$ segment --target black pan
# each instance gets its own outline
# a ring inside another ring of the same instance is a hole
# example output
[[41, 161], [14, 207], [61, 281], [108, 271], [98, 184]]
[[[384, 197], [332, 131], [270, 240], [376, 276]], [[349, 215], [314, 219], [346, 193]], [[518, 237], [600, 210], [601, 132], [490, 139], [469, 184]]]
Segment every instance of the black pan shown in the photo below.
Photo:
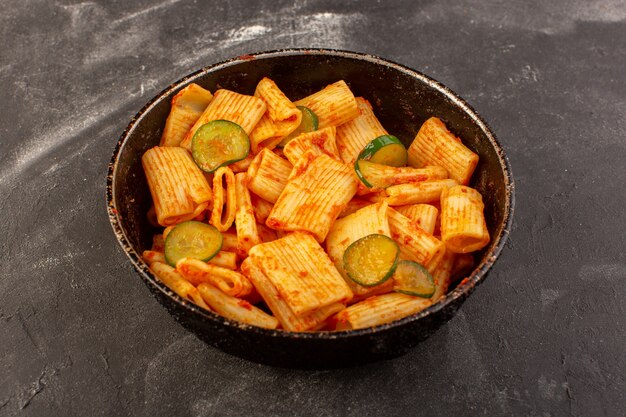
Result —
[[[116, 145], [109, 168], [107, 183], [108, 214], [116, 237], [136, 270], [151, 292], [183, 326], [207, 343], [228, 353], [258, 362], [277, 366], [307, 368], [344, 367], [399, 356], [433, 333], [453, 316], [465, 300], [486, 277], [506, 241], [511, 224], [514, 201], [514, 186], [510, 166], [502, 148], [490, 128], [466, 102], [440, 83], [414, 70], [374, 56], [342, 51], [314, 49], [294, 49], [246, 55], [204, 68], [174, 83], [155, 97], [132, 119]], [[265, 76], [274, 79], [287, 96], [295, 100], [314, 92], [333, 82], [342, 79], [348, 83], [354, 93], [369, 100], [383, 125], [408, 145], [423, 122], [431, 116], [438, 116], [470, 148], [481, 157], [471, 185], [479, 190], [484, 198], [486, 220], [492, 239], [489, 245], [477, 255], [477, 266], [468, 279], [448, 293], [446, 297], [424, 311], [385, 325], [359, 330], [336, 332], [297, 333], [280, 330], [267, 330], [232, 321], [198, 307], [173, 293], [152, 274], [139, 255], [150, 246], [154, 231], [145, 218], [151, 201], [140, 158], [146, 150], [158, 144], [170, 106], [170, 99], [189, 83], [194, 82], [212, 91], [221, 87], [252, 95], [258, 81]]]

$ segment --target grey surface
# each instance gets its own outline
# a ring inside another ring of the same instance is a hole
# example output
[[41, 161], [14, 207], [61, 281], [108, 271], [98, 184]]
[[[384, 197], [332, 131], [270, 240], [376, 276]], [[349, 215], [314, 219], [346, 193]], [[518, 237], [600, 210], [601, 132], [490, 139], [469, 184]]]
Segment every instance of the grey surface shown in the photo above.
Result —
[[[478, 5], [452, 1], [335, 2], [331, 1], [202, 2], [188, 1], [83, 3], [5, 0], [0, 15], [0, 226], [0, 416], [84, 415], [195, 416], [224, 415], [436, 415], [623, 416], [626, 412], [626, 324], [623, 298], [626, 288], [626, 4], [622, 1], [482, 2]], [[240, 54], [276, 48], [313, 46], [347, 49], [379, 55], [428, 73], [467, 99], [492, 126], [509, 155], [517, 182], [517, 211], [511, 240], [488, 279], [446, 326], [403, 358], [353, 369], [311, 372], [271, 368], [244, 361], [206, 346], [182, 329], [150, 295], [115, 241], [105, 213], [105, 174], [114, 144], [133, 114], [165, 86], [197, 68]]]

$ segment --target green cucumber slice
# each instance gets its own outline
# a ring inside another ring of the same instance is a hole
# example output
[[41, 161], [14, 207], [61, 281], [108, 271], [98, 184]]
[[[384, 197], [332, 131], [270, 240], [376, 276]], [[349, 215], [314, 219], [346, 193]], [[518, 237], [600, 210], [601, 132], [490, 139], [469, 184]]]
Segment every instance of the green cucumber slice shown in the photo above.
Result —
[[242, 160], [248, 156], [250, 148], [250, 142], [248, 136], [242, 127], [233, 122], [225, 120], [215, 120], [201, 126], [194, 135], [192, 140], [191, 149], [193, 158], [199, 168], [206, 172], [212, 173], [220, 167]]
[[314, 112], [310, 109], [306, 107], [302, 106], [296, 106], [302, 113], [302, 117], [300, 125], [292, 132], [284, 138], [282, 140], [277, 146], [279, 147], [283, 147], [290, 141], [294, 138], [303, 133], [310, 132], [314, 131], [318, 129], [318, 119]]
[[165, 257], [168, 264], [174, 267], [179, 260], [186, 257], [205, 261], [211, 260], [221, 249], [223, 238], [218, 229], [211, 225], [197, 221], [186, 221], [175, 226], [167, 236], [164, 246]]
[[392, 177], [384, 172], [386, 166], [361, 159], [357, 159], [355, 162], [355, 171], [359, 179], [369, 188], [378, 188], [383, 189], [393, 184], [393, 177]]
[[358, 159], [363, 159], [372, 162], [388, 166], [399, 167], [407, 165], [408, 156], [408, 152], [400, 140], [396, 137], [392, 135], [383, 135], [376, 138], [366, 145], [358, 156]]
[[421, 265], [413, 261], [404, 260], [399, 262], [393, 276], [394, 282], [394, 291], [418, 297], [429, 298], [433, 295], [436, 289], [432, 275]]
[[383, 283], [392, 276], [397, 266], [399, 254], [399, 248], [396, 242], [387, 236], [379, 234], [371, 234], [355, 241], [348, 247], [344, 253], [343, 260], [343, 266], [350, 279], [363, 286], [374, 286]]

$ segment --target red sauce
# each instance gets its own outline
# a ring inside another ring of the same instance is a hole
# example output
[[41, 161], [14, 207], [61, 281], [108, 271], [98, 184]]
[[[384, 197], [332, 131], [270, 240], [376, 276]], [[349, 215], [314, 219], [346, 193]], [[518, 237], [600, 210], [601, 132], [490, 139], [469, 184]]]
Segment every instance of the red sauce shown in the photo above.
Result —
[[238, 303], [238, 305], [248, 310], [252, 310], [253, 307], [248, 301], [244, 300], [239, 300]]

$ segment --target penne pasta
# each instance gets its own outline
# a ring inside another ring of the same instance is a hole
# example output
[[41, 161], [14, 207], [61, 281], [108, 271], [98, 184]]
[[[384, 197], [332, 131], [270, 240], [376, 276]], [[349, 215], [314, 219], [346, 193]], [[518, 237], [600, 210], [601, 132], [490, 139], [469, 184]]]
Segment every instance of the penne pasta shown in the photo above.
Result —
[[150, 191], [154, 202], [156, 215], [159, 224], [164, 227], [171, 226], [196, 217], [206, 209], [212, 197], [211, 188], [202, 173], [186, 150], [178, 147], [154, 147], [145, 152], [142, 158], [142, 163]]
[[345, 81], [341, 80], [327, 86], [323, 89], [294, 103], [298, 106], [303, 106], [308, 108], [314, 112], [318, 119], [318, 129], [322, 129], [329, 126], [339, 126], [353, 119], [359, 115], [356, 99]]
[[242, 274], [232, 270], [191, 258], [181, 258], [176, 265], [176, 271], [193, 285], [198, 285], [202, 283], [210, 283], [226, 294], [239, 297], [252, 293], [252, 285], [248, 279]]
[[277, 319], [269, 315], [251, 304], [247, 301], [227, 295], [210, 284], [204, 283], [198, 284], [198, 291], [206, 303], [217, 313], [229, 319], [260, 327], [271, 329], [277, 328], [279, 323]]
[[415, 183], [402, 184], [391, 186], [384, 190], [387, 196], [386, 200], [390, 206], [401, 206], [422, 203], [430, 203], [439, 202], [442, 190], [448, 188], [458, 185], [458, 181], [451, 179], [441, 179], [437, 180], [432, 180]]
[[339, 303], [334, 303], [318, 309], [312, 312], [300, 315], [296, 315], [268, 278], [254, 262], [248, 257], [242, 264], [241, 268], [243, 272], [252, 282], [254, 286], [285, 330], [298, 332], [315, 330], [322, 327], [327, 319], [334, 314], [344, 309], [345, 304]]
[[481, 194], [474, 189], [466, 186], [459, 185], [443, 191], [441, 197], [441, 233], [442, 239], [449, 250], [455, 253], [467, 253], [482, 249], [489, 243], [490, 239], [484, 216], [484, 206]]
[[390, 293], [372, 297], [348, 307], [337, 314], [334, 319], [336, 322], [336, 330], [349, 330], [365, 328], [379, 325], [391, 322], [411, 315], [423, 310], [432, 304], [431, 300], [398, 293]]
[[309, 233], [295, 232], [284, 237], [274, 241], [257, 245], [249, 251], [249, 260], [256, 265], [276, 289], [282, 299], [296, 315], [302, 315], [335, 303], [344, 303], [350, 300], [353, 295], [350, 289], [334, 266], [331, 260], [314, 238]]
[[427, 204], [413, 204], [405, 206], [395, 207], [397, 211], [416, 223], [421, 229], [433, 236], [437, 222], [439, 210], [435, 206]]
[[356, 193], [357, 185], [357, 180], [350, 167], [325, 155], [316, 156], [308, 151], [294, 168], [286, 186], [276, 202], [266, 222], [267, 226], [275, 230], [290, 231], [307, 231], [313, 234], [319, 243], [323, 241], [336, 218]]
[[235, 177], [237, 200], [236, 218], [235, 219], [237, 235], [237, 253], [244, 257], [253, 246], [261, 242], [257, 227], [249, 191], [247, 186], [248, 178], [246, 173], [237, 173]]
[[422, 167], [426, 165], [437, 165], [444, 168], [448, 171], [449, 177], [464, 185], [468, 184], [471, 177], [478, 162], [478, 155], [473, 152], [469, 149], [455, 136], [450, 132], [442, 121], [435, 117], [431, 117], [422, 125], [408, 150], [408, 164], [415, 167]]
[[311, 151], [316, 155], [325, 154], [339, 161], [340, 160], [335, 140], [335, 136], [336, 128], [332, 126], [326, 128], [301, 134], [287, 143], [283, 149], [284, 154], [291, 164], [295, 165], [306, 152]]
[[213, 99], [196, 122], [185, 136], [180, 146], [190, 150], [193, 137], [198, 129], [203, 125], [211, 121], [218, 120], [227, 120], [235, 123], [241, 126], [248, 135], [250, 134], [265, 112], [266, 108], [265, 102], [257, 97], [240, 94], [224, 89], [220, 89], [215, 92]]
[[228, 230], [232, 225], [235, 219], [236, 209], [236, 198], [237, 200], [235, 181], [235, 176], [231, 169], [227, 167], [219, 167], [215, 173], [213, 180], [213, 209], [210, 216], [210, 223], [222, 232]]
[[153, 262], [150, 266], [150, 268], [160, 281], [164, 283], [167, 287], [183, 298], [188, 300], [205, 309], [210, 310], [210, 309], [206, 304], [195, 286], [190, 283], [177, 272], [176, 269], [164, 263], [158, 262]]
[[300, 124], [302, 117], [302, 113], [284, 94], [273, 81], [268, 78], [263, 78], [258, 84], [255, 91], [255, 96], [261, 98], [267, 106], [267, 110], [250, 135], [251, 147], [254, 154], [258, 153], [262, 148], [272, 149], [286, 136], [295, 130]]
[[160, 142], [160, 146], [178, 146], [182, 141], [188, 132], [196, 122], [207, 107], [213, 97], [210, 91], [206, 90], [195, 83], [191, 83], [180, 91], [172, 98], [171, 105], [171, 109], [166, 121], [164, 130]]
[[268, 149], [263, 149], [255, 157], [247, 171], [248, 177], [248, 189], [265, 200], [275, 204], [280, 194], [285, 187], [289, 176], [292, 170], [292, 165], [287, 161], [281, 158]]
[[365, 99], [361, 97], [356, 97], [358, 112], [358, 116], [342, 125], [338, 126], [336, 142], [340, 157], [345, 163], [352, 164], [355, 162], [359, 154], [367, 144], [377, 137], [388, 134], [387, 132], [373, 113], [372, 105]]
[[431, 273], [443, 255], [445, 250], [445, 245], [438, 239], [422, 230], [416, 223], [389, 206], [387, 213], [391, 232], [391, 236], [398, 244], [400, 248], [400, 259], [411, 260], [420, 264], [427, 268]]

